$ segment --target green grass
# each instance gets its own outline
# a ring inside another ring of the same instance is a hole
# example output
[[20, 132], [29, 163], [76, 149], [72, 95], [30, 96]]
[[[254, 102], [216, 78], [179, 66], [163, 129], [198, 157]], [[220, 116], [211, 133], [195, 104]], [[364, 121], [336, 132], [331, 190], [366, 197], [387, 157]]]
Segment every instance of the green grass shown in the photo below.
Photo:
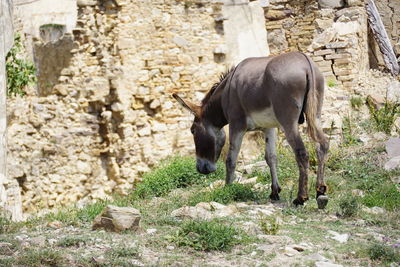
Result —
[[210, 221], [199, 221], [191, 220], [183, 223], [183, 224], [177, 233], [172, 240], [179, 246], [185, 246], [194, 248], [195, 250], [208, 251], [216, 250], [223, 251], [227, 251], [231, 250], [233, 246], [240, 243], [238, 236], [240, 234], [238, 230], [231, 226], [227, 226], [216, 220]]
[[256, 201], [261, 199], [261, 195], [254, 191], [250, 185], [246, 185], [234, 183], [234, 184], [227, 185], [222, 187], [219, 187], [211, 191], [205, 191], [196, 193], [190, 197], [188, 201], [189, 205], [193, 206], [201, 202], [209, 202], [214, 201], [223, 204], [228, 204], [234, 202]]
[[161, 164], [161, 166], [147, 173], [143, 177], [143, 181], [137, 185], [136, 189], [133, 194], [133, 197], [145, 198], [150, 197], [157, 197], [166, 195], [174, 189], [179, 188], [185, 188], [192, 185], [201, 184], [205, 183], [207, 181], [212, 181], [223, 178], [224, 172], [223, 164], [218, 163], [216, 172], [209, 175], [207, 177], [197, 172], [195, 165], [196, 164], [194, 159], [186, 157], [175, 157]]

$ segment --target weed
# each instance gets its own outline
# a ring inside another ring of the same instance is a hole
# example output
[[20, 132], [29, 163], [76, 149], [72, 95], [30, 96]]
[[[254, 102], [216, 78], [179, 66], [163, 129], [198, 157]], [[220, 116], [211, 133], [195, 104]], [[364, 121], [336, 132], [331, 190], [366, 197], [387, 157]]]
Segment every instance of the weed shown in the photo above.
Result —
[[280, 226], [276, 217], [270, 216], [263, 216], [265, 217], [261, 217], [259, 222], [262, 230], [265, 234], [272, 235], [274, 235], [278, 233]]
[[180, 230], [177, 233], [172, 239], [178, 246], [186, 246], [194, 248], [195, 250], [210, 251], [214, 250], [227, 251], [231, 249], [235, 245], [239, 243], [238, 237], [239, 233], [235, 228], [222, 224], [218, 221], [198, 221], [190, 220], [192, 221], [187, 221], [182, 225]]
[[392, 262], [400, 262], [400, 253], [394, 248], [386, 245], [375, 243], [369, 247], [368, 252], [369, 257], [373, 260], [380, 260], [380, 261], [389, 263]]
[[15, 260], [15, 264], [18, 266], [43, 267], [41, 266], [62, 266], [66, 264], [66, 259], [62, 256], [61, 252], [53, 250], [47, 249], [29, 249]]
[[[196, 171], [194, 160], [186, 157], [176, 157], [160, 165], [162, 166], [144, 175], [141, 183], [137, 185], [136, 191], [133, 193], [132, 197], [144, 198], [154, 196], [162, 196], [177, 188], [184, 188], [191, 185], [204, 183], [205, 179], [204, 176]], [[207, 177], [207, 180], [215, 180], [223, 177], [223, 168], [218, 165], [217, 171]]]
[[374, 105], [367, 101], [367, 105], [369, 109], [373, 121], [377, 130], [380, 131], [387, 133], [385, 134], [390, 134], [393, 127], [395, 121], [397, 117], [400, 113], [400, 103], [393, 103], [389, 102], [386, 98], [386, 100], [383, 107], [382, 108], [378, 108]]
[[7, 84], [7, 95], [10, 96], [21, 95], [21, 96], [25, 95], [24, 87], [29, 84], [36, 82], [36, 78], [35, 74], [36, 70], [33, 64], [24, 60], [20, 59], [17, 55], [22, 49], [21, 36], [17, 34], [14, 39], [14, 45], [8, 53], [6, 57], [6, 62]]
[[343, 137], [343, 144], [346, 145], [354, 145], [359, 143], [360, 142], [358, 138], [354, 135], [354, 128], [356, 127], [350, 116], [346, 117], [345, 117], [343, 121], [342, 133]]
[[78, 247], [82, 245], [86, 244], [87, 240], [87, 239], [83, 237], [73, 236], [71, 237], [66, 237], [58, 241], [57, 246], [64, 247]]
[[357, 96], [352, 96], [350, 100], [351, 107], [354, 109], [358, 110], [364, 103], [363, 99], [361, 97]]
[[352, 217], [357, 215], [361, 207], [357, 199], [358, 198], [356, 198], [352, 196], [348, 196], [350, 197], [346, 197], [340, 200], [339, 204], [340, 210], [340, 215], [344, 217]]
[[116, 247], [107, 252], [108, 256], [114, 259], [118, 258], [133, 257], [138, 257], [139, 255], [139, 249], [136, 247], [124, 247], [120, 246], [122, 247]]
[[1, 216], [0, 217], [0, 234], [8, 233], [13, 232], [16, 230], [16, 223], [15, 225], [12, 221], [5, 217]]
[[331, 78], [327, 79], [327, 86], [330, 87], [335, 87], [337, 86], [337, 82], [334, 78]]
[[255, 201], [261, 198], [257, 193], [253, 191], [251, 186], [247, 185], [239, 184], [236, 183], [217, 188], [212, 191], [201, 192], [193, 195], [188, 199], [189, 205], [195, 205], [201, 202], [209, 202], [214, 201], [219, 203], [226, 204], [236, 201]]

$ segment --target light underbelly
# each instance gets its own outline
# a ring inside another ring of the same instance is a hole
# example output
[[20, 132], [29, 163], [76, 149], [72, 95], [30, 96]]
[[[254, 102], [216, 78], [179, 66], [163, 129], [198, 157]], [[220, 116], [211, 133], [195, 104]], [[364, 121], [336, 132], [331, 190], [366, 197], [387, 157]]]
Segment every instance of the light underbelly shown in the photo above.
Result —
[[250, 113], [248, 117], [247, 118], [247, 122], [249, 130], [275, 128], [279, 126], [279, 123], [275, 116], [274, 112], [272, 108], [273, 107], [270, 107], [263, 110], [255, 112]]

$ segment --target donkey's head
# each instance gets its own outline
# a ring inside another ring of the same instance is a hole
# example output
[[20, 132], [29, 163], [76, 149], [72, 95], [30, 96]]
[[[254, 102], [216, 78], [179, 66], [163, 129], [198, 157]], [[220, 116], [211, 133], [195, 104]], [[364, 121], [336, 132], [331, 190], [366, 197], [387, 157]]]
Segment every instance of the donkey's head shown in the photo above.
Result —
[[208, 174], [212, 172], [216, 171], [216, 163], [220, 155], [225, 142], [225, 134], [224, 130], [220, 128], [213, 125], [209, 119], [207, 119], [207, 116], [204, 116], [202, 107], [193, 103], [189, 101], [185, 101], [177, 95], [173, 93], [173, 96], [184, 108], [188, 110], [194, 115], [194, 119], [193, 123], [191, 127], [191, 133], [193, 134], [196, 151], [196, 155], [197, 161], [196, 166], [198, 171], [203, 174]]

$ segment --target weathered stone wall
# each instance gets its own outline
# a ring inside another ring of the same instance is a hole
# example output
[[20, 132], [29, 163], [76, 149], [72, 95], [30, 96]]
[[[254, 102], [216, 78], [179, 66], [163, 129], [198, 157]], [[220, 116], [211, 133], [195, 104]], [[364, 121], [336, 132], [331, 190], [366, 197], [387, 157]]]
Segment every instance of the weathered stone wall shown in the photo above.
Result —
[[308, 53], [317, 64], [326, 78], [346, 87], [351, 88], [356, 80], [356, 75], [361, 72], [365, 72], [368, 68], [368, 58], [365, 56], [368, 50], [367, 41], [368, 43], [366, 14], [362, 1], [347, 1], [347, 5], [344, 1], [327, 1], [281, 0], [272, 0], [270, 6], [265, 9], [266, 25], [268, 32], [268, 42], [270, 47], [271, 53], [276, 54], [286, 51], [302, 51]]
[[[124, 193], [135, 185], [142, 173], [165, 157], [180, 153], [194, 152], [189, 127], [192, 116], [177, 107], [170, 96], [173, 91], [198, 101], [226, 68], [224, 61], [216, 60], [215, 53], [224, 43], [223, 31], [217, 27], [215, 20], [221, 16], [221, 4], [214, 1], [121, 1], [79, 1], [77, 27], [73, 30], [74, 44], [70, 51], [63, 51], [72, 56], [68, 67], [61, 70], [57, 85], [43, 97], [31, 96], [10, 100], [9, 121], [10, 153], [9, 162], [11, 176], [19, 182], [23, 191], [24, 209], [30, 212], [40, 209], [59, 206], [82, 199], [104, 198], [114, 192]], [[40, 39], [35, 42], [34, 47], [42, 47], [45, 43]]]

